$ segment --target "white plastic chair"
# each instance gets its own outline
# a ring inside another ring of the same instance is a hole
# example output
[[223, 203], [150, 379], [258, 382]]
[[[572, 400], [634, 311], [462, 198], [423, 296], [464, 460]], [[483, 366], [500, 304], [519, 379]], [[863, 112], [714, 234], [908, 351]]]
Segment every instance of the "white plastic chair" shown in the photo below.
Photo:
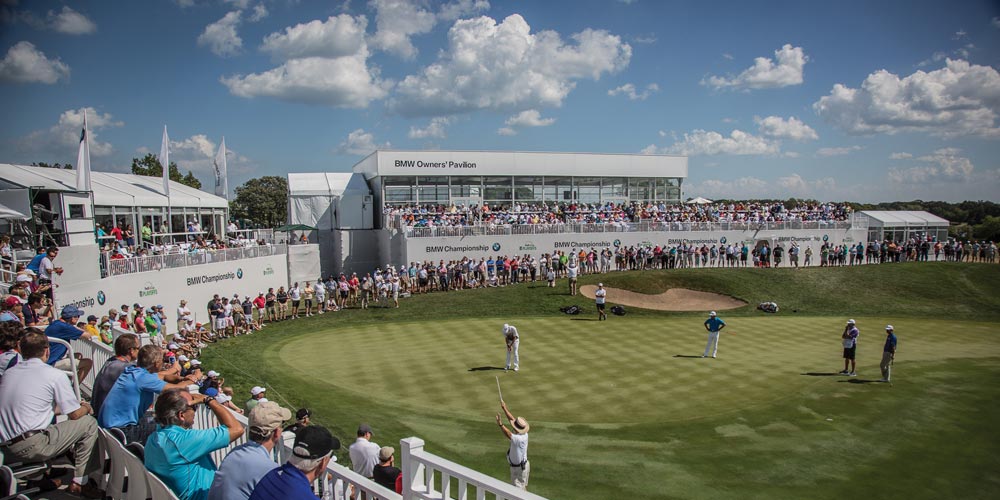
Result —
[[179, 500], [175, 493], [163, 483], [161, 479], [151, 472], [147, 470], [146, 473], [146, 477], [150, 498], [157, 500]]

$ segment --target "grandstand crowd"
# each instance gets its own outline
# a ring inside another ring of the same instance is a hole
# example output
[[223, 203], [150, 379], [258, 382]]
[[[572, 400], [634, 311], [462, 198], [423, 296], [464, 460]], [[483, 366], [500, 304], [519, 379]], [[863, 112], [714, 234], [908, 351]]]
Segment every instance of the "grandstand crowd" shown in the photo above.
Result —
[[398, 220], [398, 227], [437, 227], [544, 224], [657, 222], [664, 223], [696, 223], [723, 222], [756, 224], [770, 222], [819, 221], [832, 222], [849, 220], [853, 212], [850, 206], [844, 203], [809, 203], [790, 208], [779, 202], [753, 202], [694, 204], [641, 203], [632, 202], [594, 204], [574, 203], [491, 205], [411, 205], [385, 207], [384, 215], [391, 221]]
[[167, 227], [161, 227], [157, 233], [149, 222], [144, 223], [137, 237], [132, 225], [123, 223], [112, 226], [109, 231], [101, 224], [96, 224], [96, 236], [102, 252], [111, 259], [125, 259], [155, 255], [197, 254], [232, 248], [242, 248], [267, 245], [265, 241], [246, 238], [232, 221], [227, 228], [227, 238], [215, 234], [207, 236], [198, 223], [193, 219], [188, 222], [182, 241], [174, 241], [180, 235], [172, 235]]

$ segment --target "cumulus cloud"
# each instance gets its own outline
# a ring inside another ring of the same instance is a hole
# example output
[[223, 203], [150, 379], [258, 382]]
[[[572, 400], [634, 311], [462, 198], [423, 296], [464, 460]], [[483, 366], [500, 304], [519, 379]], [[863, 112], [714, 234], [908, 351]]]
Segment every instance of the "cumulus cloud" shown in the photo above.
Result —
[[747, 133], [737, 129], [732, 131], [728, 137], [717, 132], [698, 129], [683, 135], [684, 138], [665, 148], [659, 148], [653, 144], [640, 151], [644, 154], [674, 154], [690, 156], [726, 154], [731, 155], [776, 155], [780, 153], [780, 145], [777, 141]]
[[439, 21], [453, 21], [461, 17], [489, 10], [490, 4], [485, 0], [458, 0], [442, 5], [438, 13], [431, 12], [423, 2], [411, 0], [370, 0], [368, 5], [376, 11], [375, 21], [376, 31], [371, 37], [371, 47], [411, 60], [416, 56], [418, 51], [411, 41], [411, 36], [429, 33]]
[[798, 141], [813, 140], [817, 140], [819, 135], [810, 127], [795, 117], [790, 117], [786, 119], [776, 116], [769, 116], [765, 118], [754, 117], [754, 121], [758, 124], [761, 134], [768, 137], [777, 138], [786, 138]]
[[630, 83], [627, 83], [623, 85], [608, 91], [608, 96], [625, 95], [630, 100], [645, 100], [653, 93], [659, 91], [659, 86], [655, 83], [648, 84], [643, 91], [638, 92], [634, 84]]
[[794, 173], [790, 175], [776, 178], [776, 184], [786, 193], [796, 196], [809, 196], [819, 194], [827, 193], [836, 189], [837, 185], [835, 180], [831, 177], [827, 177], [811, 181], [804, 178], [798, 173]]
[[447, 137], [446, 131], [446, 127], [453, 122], [453, 118], [449, 117], [434, 117], [425, 128], [411, 127], [409, 132], [408, 137], [412, 139], [416, 139], [437, 138], [442, 139]]
[[283, 60], [310, 57], [336, 58], [360, 54], [366, 48], [364, 38], [368, 20], [363, 16], [352, 17], [346, 14], [330, 17], [325, 21], [316, 20], [288, 27], [282, 32], [271, 33], [265, 37], [261, 47], [262, 51], [270, 53], [275, 60]]
[[[191, 171], [195, 173], [214, 174], [214, 160], [218, 150], [218, 145], [205, 134], [196, 134], [184, 139], [170, 141], [170, 161], [176, 163], [181, 171]], [[232, 149], [232, 145], [227, 143], [227, 168], [229, 173], [248, 173], [252, 171], [256, 163]], [[152, 152], [148, 147], [144, 146], [136, 150], [141, 154]], [[156, 145], [156, 155], [159, 151], [159, 145]], [[214, 183], [214, 176], [210, 182]]]
[[913, 156], [912, 154], [905, 152], [895, 152], [891, 154], [889, 158], [893, 160], [903, 160], [912, 158]]
[[254, 7], [249, 19], [250, 22], [258, 22], [262, 20], [268, 16], [269, 12], [264, 4], [259, 4]]
[[31, 153], [54, 154], [75, 159], [78, 148], [84, 121], [84, 112], [86, 111], [88, 126], [90, 151], [92, 156], [102, 157], [110, 155], [114, 150], [112, 144], [98, 140], [100, 131], [109, 128], [123, 127], [124, 123], [120, 121], [116, 121], [111, 114], [107, 113], [102, 114], [92, 107], [67, 110], [61, 113], [57, 122], [48, 129], [35, 131], [17, 140], [16, 145], [18, 150], [25, 153]]
[[376, 144], [373, 134], [366, 132], [362, 129], [356, 129], [350, 133], [346, 139], [338, 145], [337, 152], [355, 155], [367, 155], [378, 149], [388, 149], [392, 145], [388, 142], [381, 144]]
[[557, 120], [554, 118], [542, 118], [540, 112], [534, 109], [528, 109], [508, 118], [505, 122], [506, 126], [498, 130], [498, 134], [507, 136], [516, 135], [519, 129], [530, 127], [543, 127], [552, 125]]
[[779, 88], [803, 83], [803, 72], [804, 66], [809, 60], [801, 47], [794, 47], [790, 44], [786, 44], [781, 48], [775, 51], [775, 58], [757, 57], [753, 65], [734, 77], [728, 77], [713, 76], [701, 81], [702, 85], [710, 86], [715, 88], [750, 89]]
[[902, 78], [885, 70], [880, 70], [869, 75], [859, 88], [850, 88], [842, 84], [836, 84], [829, 94], [813, 104], [813, 109], [828, 122], [850, 134], [860, 135], [880, 133], [921, 132], [942, 137], [973, 136], [1000, 137], [1000, 129], [997, 125], [997, 116], [1000, 111], [1000, 74], [992, 67], [975, 65], [963, 60], [948, 59], [944, 68], [929, 72], [919, 71]]
[[65, 5], [60, 12], [49, 11], [48, 16], [49, 24], [52, 29], [60, 33], [71, 35], [81, 35], [90, 34], [96, 32], [97, 28], [96, 24], [84, 15]]
[[70, 67], [62, 62], [58, 58], [50, 59], [30, 42], [21, 41], [9, 49], [4, 58], [0, 62], [0, 83], [36, 83], [52, 84], [62, 79], [69, 79]]
[[743, 177], [732, 180], [726, 180], [710, 179], [699, 182], [685, 188], [685, 192], [690, 196], [695, 194], [711, 198], [721, 198], [738, 199], [759, 198], [763, 197], [767, 192], [768, 185], [766, 181], [753, 177]]
[[222, 18], [214, 23], [208, 25], [197, 39], [197, 43], [201, 46], [206, 46], [215, 54], [221, 57], [226, 57], [238, 54], [242, 48], [242, 41], [237, 32], [237, 27], [241, 21], [241, 15], [242, 11], [238, 10], [229, 12]]
[[817, 150], [816, 155], [822, 157], [827, 157], [848, 155], [853, 152], [863, 150], [861, 146], [853, 145], [855, 146], [843, 147], [831, 147], [821, 148]]
[[270, 97], [293, 102], [351, 108], [364, 108], [373, 100], [385, 97], [393, 82], [380, 80], [378, 68], [368, 66], [369, 51], [363, 35], [368, 21], [362, 16], [355, 17], [341, 15], [328, 18], [324, 23], [318, 20], [287, 28], [282, 32], [270, 34], [265, 38], [261, 49], [272, 54], [273, 58], [286, 61], [276, 68], [260, 73], [223, 77], [219, 80], [227, 86], [232, 94], [245, 98]]
[[627, 66], [631, 57], [631, 47], [617, 36], [602, 30], [587, 29], [571, 36], [573, 43], [565, 43], [557, 32], [549, 31], [531, 33], [529, 24], [519, 15], [513, 14], [499, 23], [487, 16], [457, 21], [449, 31], [447, 48], [439, 54], [438, 61], [425, 68], [419, 74], [407, 76], [397, 87], [397, 95], [390, 104], [391, 109], [407, 116], [454, 114], [485, 109], [503, 110], [529, 109], [547, 106], [560, 106], [563, 100], [575, 86], [575, 80], [586, 78], [597, 80], [604, 74], [618, 72]]
[[939, 181], [962, 182], [973, 181], [975, 168], [970, 159], [961, 155], [961, 150], [954, 148], [941, 148], [928, 155], [919, 157], [916, 159], [924, 164], [907, 168], [889, 168], [888, 175], [890, 181], [897, 184], [921, 184]]
[[651, 33], [649, 34], [633, 36], [632, 41], [637, 44], [646, 45], [657, 43], [658, 38], [653, 34]]

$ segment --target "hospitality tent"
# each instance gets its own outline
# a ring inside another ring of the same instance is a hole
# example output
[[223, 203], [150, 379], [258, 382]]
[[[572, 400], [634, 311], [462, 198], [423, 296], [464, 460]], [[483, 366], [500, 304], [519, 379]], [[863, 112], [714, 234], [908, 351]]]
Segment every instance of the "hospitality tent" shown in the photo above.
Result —
[[925, 211], [860, 211], [859, 216], [866, 217], [868, 221], [868, 241], [883, 241], [888, 239], [900, 242], [909, 240], [911, 238], [923, 238], [927, 237], [939, 241], [945, 241], [948, 236], [949, 221]]

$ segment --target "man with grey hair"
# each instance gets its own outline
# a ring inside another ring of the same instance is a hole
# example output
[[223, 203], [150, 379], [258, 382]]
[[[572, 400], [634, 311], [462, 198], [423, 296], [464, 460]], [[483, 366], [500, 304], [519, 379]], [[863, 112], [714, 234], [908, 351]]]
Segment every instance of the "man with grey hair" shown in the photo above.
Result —
[[[144, 462], [147, 469], [158, 477], [182, 500], [206, 500], [215, 475], [216, 467], [210, 455], [214, 451], [225, 447], [242, 436], [244, 429], [231, 412], [213, 398], [197, 393], [175, 389], [162, 392], [155, 404], [155, 417], [158, 428], [146, 441]], [[221, 424], [215, 428], [200, 430], [193, 429], [197, 407], [202, 404], [209, 408]]]
[[[323, 474], [332, 458], [332, 452], [340, 448], [340, 442], [327, 430], [320, 426], [307, 426], [299, 430], [296, 434], [291, 457], [284, 465], [269, 472], [258, 482], [249, 500], [276, 500], [295, 499], [300, 500], [319, 499], [312, 490], [312, 483]], [[354, 496], [352, 486], [350, 496]]]
[[278, 466], [271, 457], [272, 450], [281, 443], [283, 423], [292, 417], [290, 410], [282, 407], [274, 402], [267, 401], [259, 404], [251, 410], [248, 417], [249, 441], [235, 448], [228, 453], [217, 471], [208, 496], [208, 500], [228, 500], [232, 499], [245, 500], [250, 497], [257, 483], [269, 472]]

